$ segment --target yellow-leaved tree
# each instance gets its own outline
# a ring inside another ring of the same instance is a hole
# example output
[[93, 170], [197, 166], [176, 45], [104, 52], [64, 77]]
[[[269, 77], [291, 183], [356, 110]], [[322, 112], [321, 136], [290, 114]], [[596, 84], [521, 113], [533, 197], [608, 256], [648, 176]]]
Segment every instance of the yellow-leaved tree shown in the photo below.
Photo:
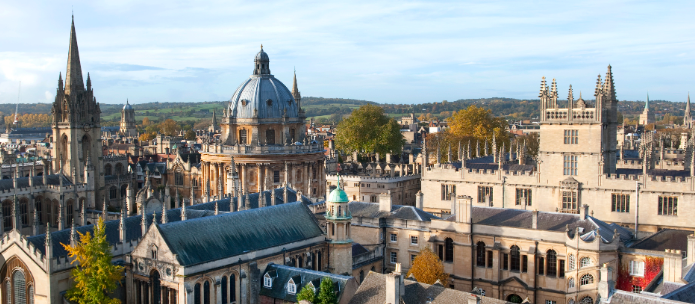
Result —
[[123, 276], [123, 267], [112, 264], [112, 255], [110, 251], [110, 244], [106, 241], [104, 220], [100, 217], [98, 221], [94, 226], [93, 235], [88, 232], [84, 234], [78, 232], [79, 236], [79, 241], [74, 245], [61, 244], [68, 252], [69, 257], [74, 259], [70, 263], [75, 265], [72, 271], [72, 276], [75, 284], [66, 292], [66, 298], [71, 301], [81, 304], [96, 304], [100, 303], [113, 304], [119, 304], [121, 300], [108, 297], [108, 294], [115, 290], [117, 282], [120, 282]]
[[438, 279], [445, 287], [449, 276], [446, 272], [445, 274], [442, 262], [434, 252], [428, 247], [423, 247], [415, 258], [412, 266], [407, 275], [408, 276], [413, 275], [418, 282], [429, 284], [434, 284]]

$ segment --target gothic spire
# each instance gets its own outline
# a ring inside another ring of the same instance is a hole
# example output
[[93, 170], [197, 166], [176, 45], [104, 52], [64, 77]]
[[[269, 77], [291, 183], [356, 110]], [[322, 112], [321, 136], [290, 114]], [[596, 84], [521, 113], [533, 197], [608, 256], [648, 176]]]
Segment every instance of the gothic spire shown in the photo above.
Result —
[[688, 92], [688, 96], [686, 104], [685, 112], [686, 116], [690, 116], [691, 108], [690, 103], [690, 99], [689, 94]]
[[84, 84], [81, 67], [74, 23], [74, 16], [73, 16], [71, 28], [70, 41], [69, 51], [67, 63], [67, 68], [65, 82], [65, 94], [69, 95], [73, 90], [80, 91], [84, 91]]
[[607, 71], [604, 83], [604, 93], [605, 91], [607, 97], [610, 98], [611, 102], [616, 100], [615, 86], [614, 85], [613, 78], [612, 69], [610, 65], [608, 65]]
[[292, 91], [292, 95], [298, 105], [298, 108], [300, 105], [301, 95], [299, 91], [298, 90], [296, 74], [296, 70], [294, 73]]

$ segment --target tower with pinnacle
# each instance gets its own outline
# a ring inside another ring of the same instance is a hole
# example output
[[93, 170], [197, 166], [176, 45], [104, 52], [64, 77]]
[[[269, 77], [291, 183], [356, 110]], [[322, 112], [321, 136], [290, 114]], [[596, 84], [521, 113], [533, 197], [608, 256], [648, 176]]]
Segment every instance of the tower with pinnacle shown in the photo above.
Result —
[[683, 127], [690, 129], [694, 128], [693, 127], [693, 119], [691, 115], [691, 110], [690, 99], [689, 94], [688, 94], [683, 121]]
[[138, 133], [136, 127], [134, 108], [130, 105], [128, 99], [126, 103], [123, 108], [121, 112], [120, 133], [128, 137], [137, 137]]
[[330, 266], [332, 269], [332, 273], [340, 274], [352, 272], [352, 240], [350, 234], [350, 229], [352, 216], [348, 206], [349, 200], [347, 194], [342, 188], [340, 182], [340, 177], [338, 174], [338, 186], [330, 194], [326, 202], [326, 222], [327, 226], [326, 231], [329, 240], [330, 252]]
[[89, 189], [88, 200], [89, 208], [101, 208], [101, 206], [91, 206], [97, 202], [103, 202], [102, 190], [104, 183], [104, 178], [101, 172], [103, 167], [102, 152], [102, 144], [100, 138], [101, 127], [100, 122], [100, 107], [94, 96], [90, 77], [88, 73], [85, 87], [80, 61], [73, 15], [71, 29], [65, 83], [59, 74], [57, 93], [52, 107], [53, 153], [54, 161], [53, 166], [55, 171], [60, 171], [75, 183], [89, 183], [82, 174], [78, 174], [75, 172], [84, 172], [89, 158], [97, 170], [96, 174], [91, 175], [93, 188]]
[[655, 123], [655, 116], [654, 112], [650, 111], [649, 99], [649, 95], [647, 93], [647, 98], [646, 100], [645, 107], [642, 114], [640, 114], [639, 120], [639, 124], [642, 125], [646, 125]]

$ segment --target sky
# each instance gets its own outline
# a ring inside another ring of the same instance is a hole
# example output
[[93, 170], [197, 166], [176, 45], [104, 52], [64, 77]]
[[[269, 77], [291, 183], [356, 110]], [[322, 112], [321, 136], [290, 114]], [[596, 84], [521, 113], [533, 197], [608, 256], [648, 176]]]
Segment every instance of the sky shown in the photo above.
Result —
[[59, 73], [65, 74], [69, 42], [71, 15], [73, 11], [83, 73], [90, 73], [97, 100], [102, 103], [191, 102], [228, 100], [253, 71], [253, 59], [262, 44], [269, 56], [271, 73], [291, 88], [294, 69], [302, 96], [351, 98], [387, 103], [417, 103], [474, 98], [502, 97], [537, 99], [541, 77], [557, 78], [560, 98], [566, 98], [570, 84], [587, 99], [591, 99], [598, 73], [604, 77], [608, 65], [612, 64], [618, 100], [644, 100], [648, 92], [651, 100], [685, 101], [693, 85], [695, 66], [695, 22], [692, 17], [695, 1], [335, 1], [179, 1], [175, 0], [63, 1], [0, 1], [0, 103], [46, 103], [54, 101]]

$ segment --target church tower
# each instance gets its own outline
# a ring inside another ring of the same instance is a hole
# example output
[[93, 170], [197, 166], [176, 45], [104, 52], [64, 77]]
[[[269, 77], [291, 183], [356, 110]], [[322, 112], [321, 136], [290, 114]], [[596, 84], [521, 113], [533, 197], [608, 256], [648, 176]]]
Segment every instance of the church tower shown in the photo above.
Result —
[[645, 106], [644, 110], [642, 114], [640, 114], [639, 120], [639, 124], [642, 125], [646, 125], [650, 124], [655, 123], [655, 113], [650, 111], [649, 102], [649, 96], [647, 93], [647, 97]]
[[104, 184], [102, 150], [102, 144], [100, 138], [100, 107], [94, 96], [89, 73], [86, 82], [86, 88], [83, 79], [73, 17], [71, 28], [69, 49], [65, 84], [59, 74], [57, 93], [51, 110], [53, 117], [52, 127], [53, 131], [53, 155], [54, 161], [53, 166], [55, 171], [60, 171], [75, 183], [88, 183], [83, 175], [78, 173], [84, 172], [87, 161], [89, 158], [96, 169], [96, 173], [89, 177], [95, 179], [90, 183], [94, 187], [88, 190], [87, 208], [102, 208], [94, 202], [103, 202], [100, 192]]
[[685, 109], [683, 121], [683, 125], [684, 127], [689, 129], [693, 128], [693, 119], [691, 115], [691, 111], [690, 98], [688, 93], [687, 101]]
[[350, 230], [352, 216], [348, 205], [349, 201], [347, 195], [340, 185], [340, 175], [338, 175], [338, 186], [330, 194], [326, 203], [326, 208], [327, 236], [329, 239], [330, 257], [329, 262], [333, 273], [337, 274], [352, 273], [352, 240], [350, 237]]
[[128, 137], [137, 137], [137, 132], [135, 118], [134, 110], [127, 100], [126, 104], [123, 108], [121, 112], [120, 133]]

